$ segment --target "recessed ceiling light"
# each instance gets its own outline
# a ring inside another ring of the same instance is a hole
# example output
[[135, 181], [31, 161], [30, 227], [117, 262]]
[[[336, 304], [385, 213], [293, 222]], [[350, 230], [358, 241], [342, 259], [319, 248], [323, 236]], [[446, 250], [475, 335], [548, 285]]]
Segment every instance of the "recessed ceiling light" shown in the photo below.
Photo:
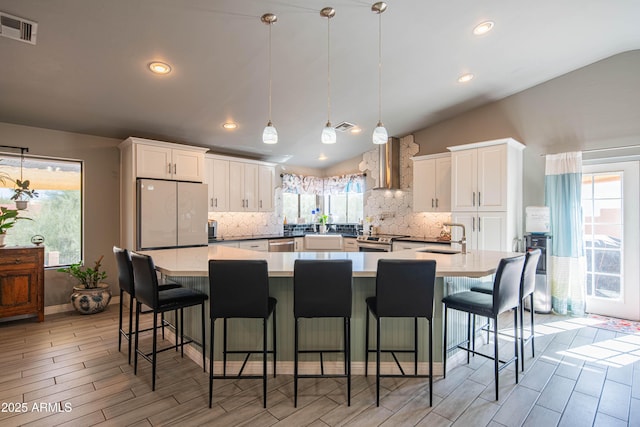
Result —
[[323, 161], [328, 159], [329, 158], [325, 155], [323, 154], [320, 154], [319, 158], [318, 156], [318, 160]]
[[231, 130], [235, 129], [239, 126], [236, 123], [232, 122], [227, 122], [222, 125], [222, 126], [224, 129]]
[[357, 134], [362, 132], [362, 129], [358, 127], [354, 127], [350, 132], [353, 134]]
[[151, 71], [156, 74], [162, 74], [162, 75], [170, 73], [172, 69], [170, 65], [162, 62], [150, 62], [148, 66]]
[[474, 78], [474, 75], [472, 73], [468, 73], [459, 77], [458, 80], [459, 83], [466, 83], [470, 81]]
[[494, 25], [495, 25], [493, 21], [486, 21], [479, 24], [475, 27], [474, 26], [473, 33], [476, 35], [482, 35], [487, 33], [493, 29]]

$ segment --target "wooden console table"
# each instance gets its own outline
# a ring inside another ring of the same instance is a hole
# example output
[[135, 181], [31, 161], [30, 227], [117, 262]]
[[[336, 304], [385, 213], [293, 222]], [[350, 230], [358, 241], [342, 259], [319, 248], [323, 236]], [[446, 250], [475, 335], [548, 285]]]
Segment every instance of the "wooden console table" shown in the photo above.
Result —
[[12, 247], [0, 248], [0, 318], [4, 318], [32, 314], [37, 316], [39, 322], [44, 321], [44, 246], [37, 247]]

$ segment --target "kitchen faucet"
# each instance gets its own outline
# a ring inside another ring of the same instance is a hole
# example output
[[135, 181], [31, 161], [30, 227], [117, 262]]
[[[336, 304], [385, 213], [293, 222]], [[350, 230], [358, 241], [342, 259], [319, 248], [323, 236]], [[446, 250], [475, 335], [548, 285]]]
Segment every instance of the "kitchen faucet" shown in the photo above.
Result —
[[458, 241], [451, 241], [452, 243], [456, 243], [461, 244], [461, 251], [462, 255], [467, 253], [466, 246], [466, 230], [464, 225], [459, 223], [443, 223], [444, 226], [448, 226], [451, 227], [455, 226], [463, 228], [462, 229], [462, 236], [460, 240]]

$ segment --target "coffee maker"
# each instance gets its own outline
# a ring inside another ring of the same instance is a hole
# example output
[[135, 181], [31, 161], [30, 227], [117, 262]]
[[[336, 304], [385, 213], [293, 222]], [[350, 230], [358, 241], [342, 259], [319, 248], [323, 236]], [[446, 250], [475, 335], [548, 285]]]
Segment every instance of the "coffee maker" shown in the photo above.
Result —
[[208, 220], [208, 239], [209, 241], [214, 240], [217, 238], [217, 226], [218, 224], [216, 220]]

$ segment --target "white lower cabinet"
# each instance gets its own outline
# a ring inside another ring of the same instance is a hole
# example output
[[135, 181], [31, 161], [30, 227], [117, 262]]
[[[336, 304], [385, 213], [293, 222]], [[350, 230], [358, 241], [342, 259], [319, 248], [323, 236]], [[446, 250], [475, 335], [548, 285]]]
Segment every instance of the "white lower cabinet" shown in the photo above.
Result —
[[[467, 247], [467, 251], [478, 250], [509, 251], [513, 250], [512, 246], [513, 242], [508, 241], [509, 229], [515, 228], [515, 224], [508, 224], [508, 216], [506, 212], [484, 212], [480, 213], [462, 212], [454, 212], [452, 215], [452, 222], [463, 224], [466, 230]], [[452, 227], [452, 241], [460, 240], [462, 236], [462, 230], [458, 227]], [[461, 246], [452, 242], [452, 249], [459, 250]]]
[[294, 251], [297, 252], [303, 252], [304, 250], [304, 238], [302, 237], [298, 237], [294, 238]]
[[268, 240], [264, 239], [262, 240], [240, 241], [237, 246], [241, 249], [253, 250], [254, 251], [268, 252], [269, 248]]
[[356, 238], [343, 238], [343, 251], [348, 252], [358, 252], [359, 250], [357, 243]]
[[220, 242], [209, 244], [209, 246], [224, 246], [238, 248], [238, 242], [232, 241], [228, 241], [230, 242]]

